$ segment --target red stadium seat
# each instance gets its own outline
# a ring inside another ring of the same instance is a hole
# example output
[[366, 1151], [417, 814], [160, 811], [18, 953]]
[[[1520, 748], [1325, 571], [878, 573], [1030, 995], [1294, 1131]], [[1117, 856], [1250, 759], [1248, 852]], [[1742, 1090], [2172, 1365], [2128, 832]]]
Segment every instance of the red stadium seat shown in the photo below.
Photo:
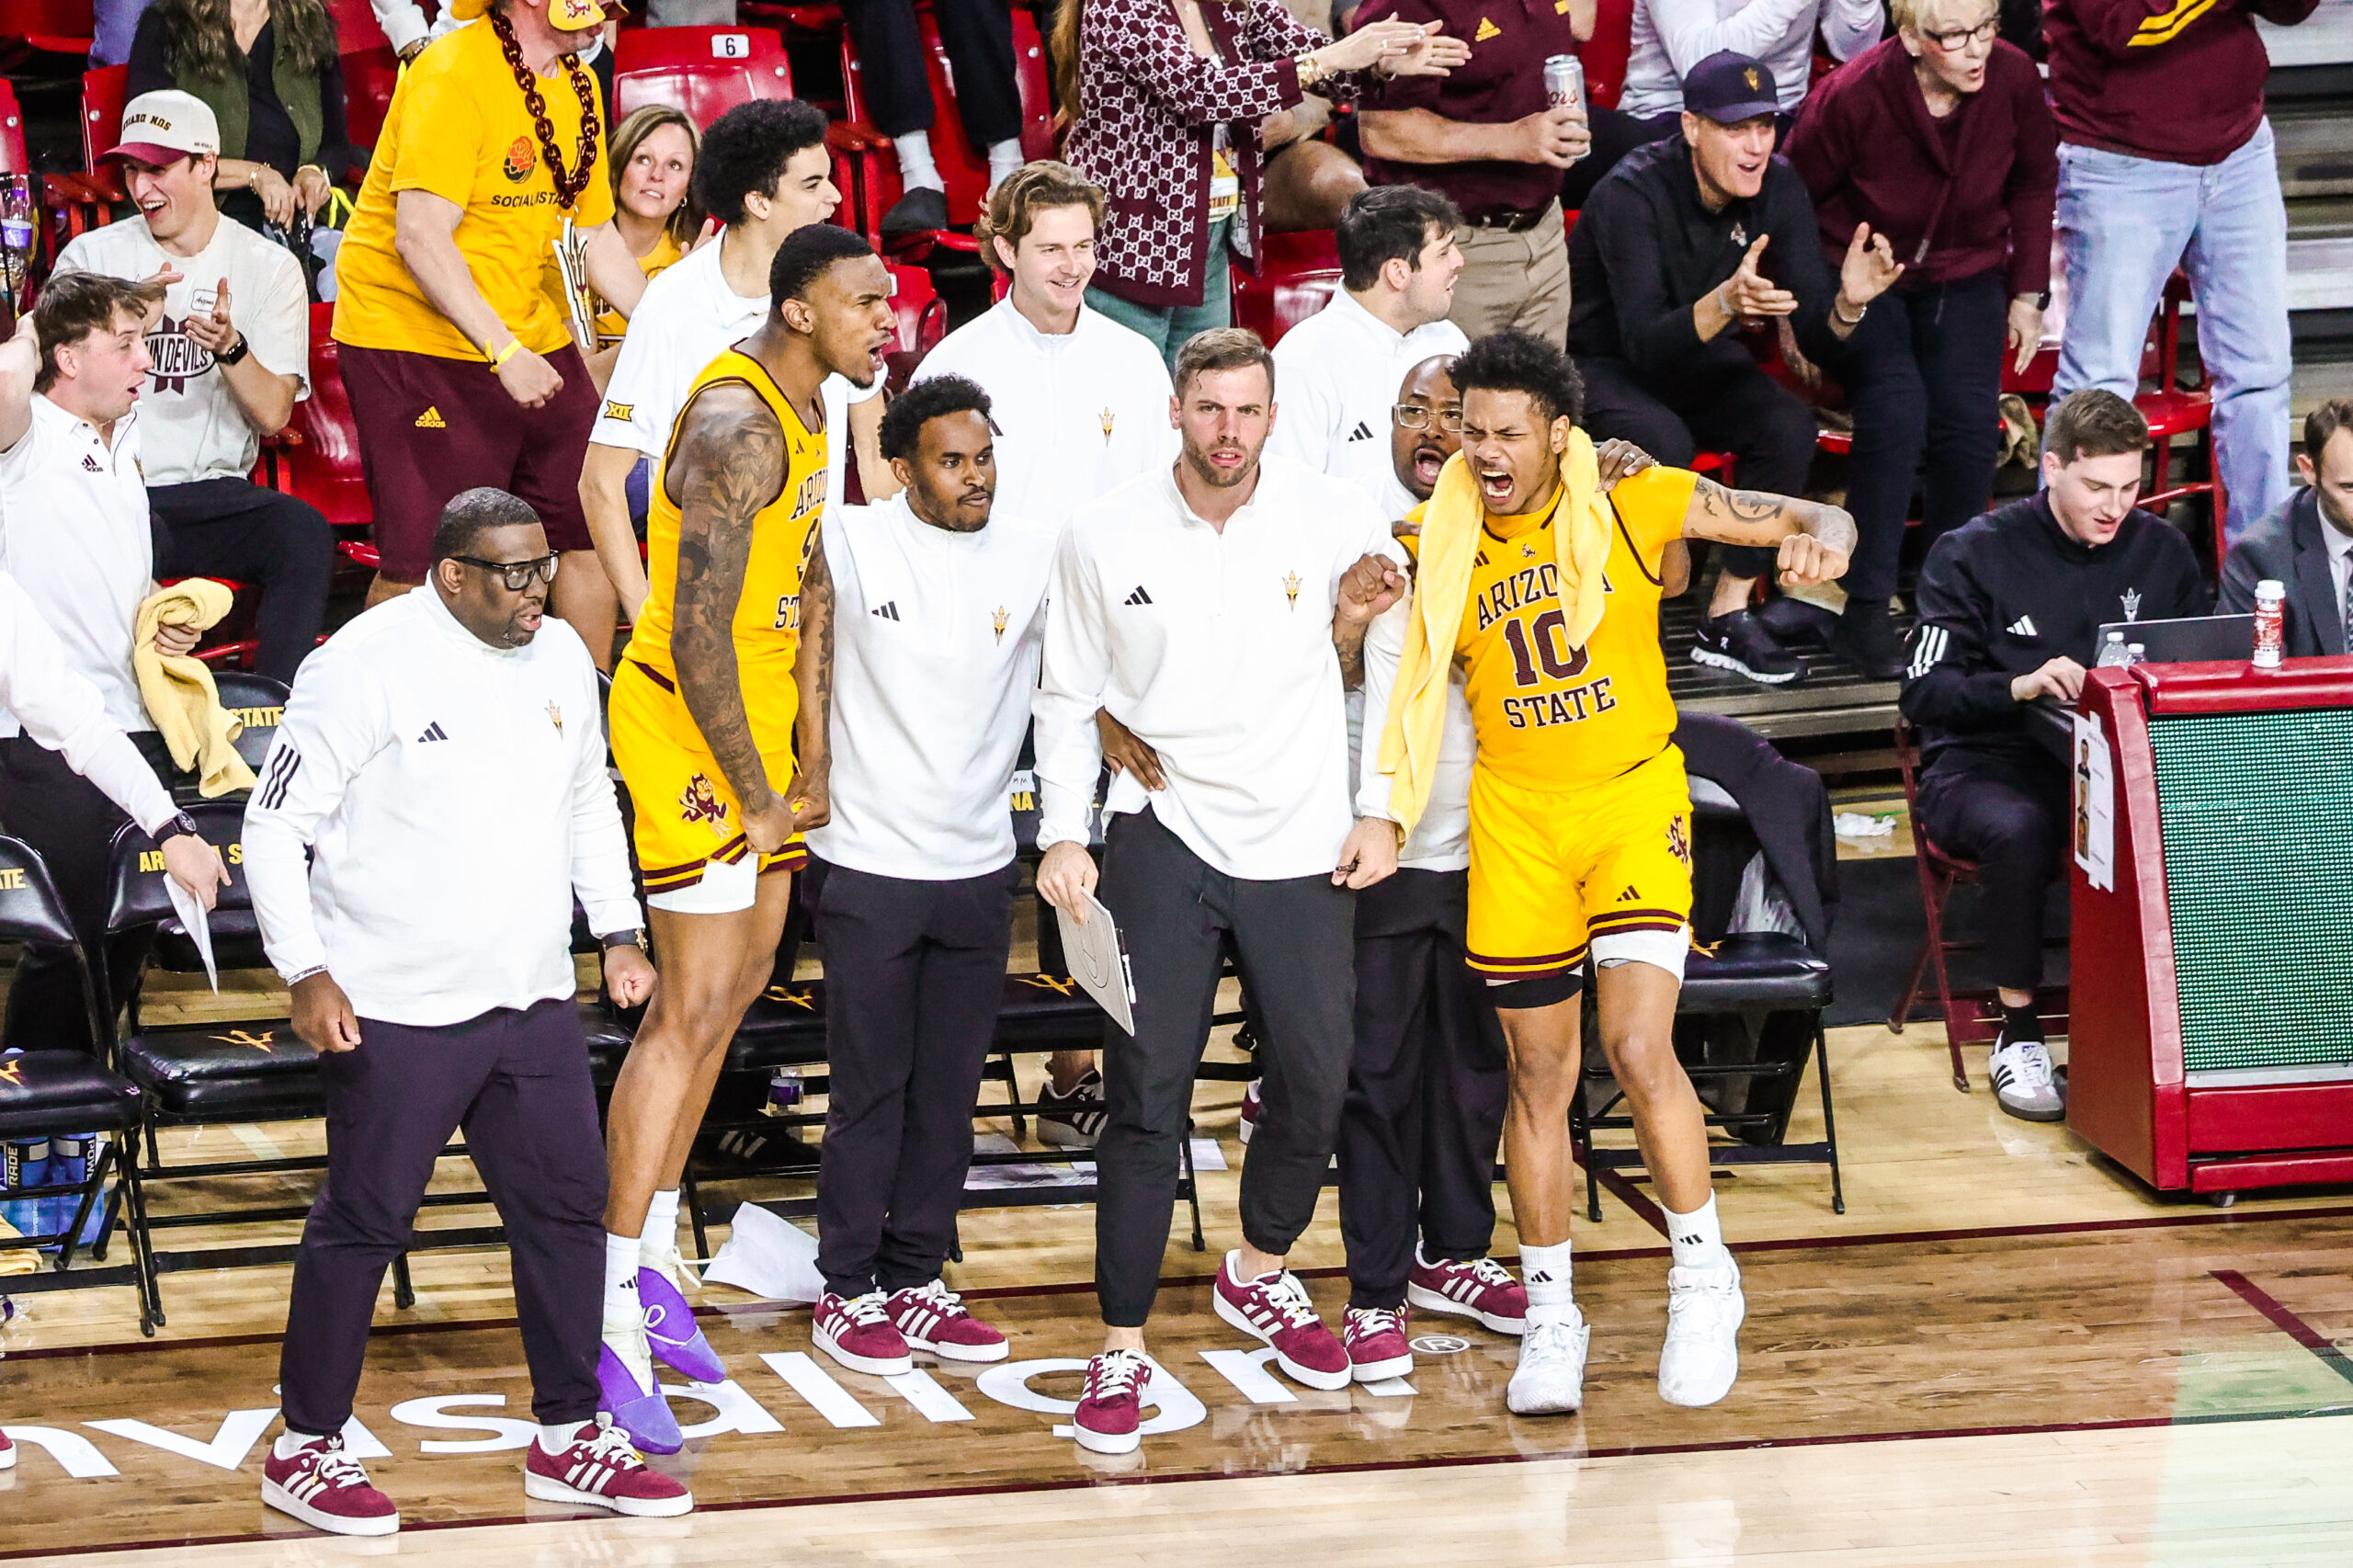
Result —
[[[964, 227], [977, 222], [989, 183], [985, 150], [971, 146], [955, 103], [952, 74], [933, 12], [925, 5], [916, 11], [936, 113], [929, 137], [934, 160], [945, 186], [950, 224]], [[880, 247], [880, 220], [904, 194], [895, 156], [887, 139], [868, 122], [860, 64], [847, 29], [842, 34], [841, 55], [848, 120], [871, 145], [859, 161], [856, 227]], [[1022, 119], [1020, 136], [1026, 159], [1056, 156], [1050, 84], [1042, 40], [1029, 11], [1016, 6], [1011, 17]], [[973, 252], [977, 245], [970, 235], [936, 231], [892, 240], [892, 249], [919, 252], [936, 245]]]
[[396, 52], [388, 43], [343, 54], [340, 62], [346, 92], [347, 130], [350, 140], [362, 148], [371, 148], [380, 136], [401, 67]]
[[[383, 32], [368, 0], [326, 0], [326, 7], [335, 21], [338, 49], [344, 55], [390, 47], [388, 38]], [[427, 0], [423, 8], [429, 20], [438, 9]], [[345, 63], [347, 85], [350, 67], [347, 59]]]
[[93, 0], [0, 0], [0, 40], [20, 40], [32, 50], [85, 56], [91, 47], [95, 29]]
[[0, 79], [0, 174], [26, 174], [30, 172], [22, 111], [13, 85]]
[[1576, 49], [1584, 69], [1589, 103], [1614, 109], [1620, 101], [1631, 55], [1634, 0], [1598, 0], [1594, 36]]
[[1232, 273], [1235, 324], [1253, 330], [1271, 347], [1289, 329], [1323, 309], [1341, 282], [1335, 236], [1329, 230], [1263, 234], [1265, 255], [1259, 272], [1254, 277], [1237, 268]]
[[331, 336], [334, 304], [318, 302], [311, 307], [310, 397], [295, 404], [290, 426], [268, 444], [274, 487], [303, 499], [320, 511], [337, 533], [339, 552], [356, 563], [372, 569], [377, 563], [371, 535], [373, 513], [364, 479], [357, 425], [339, 370], [338, 347]]
[[101, 154], [118, 143], [127, 98], [128, 66], [114, 65], [84, 73], [81, 103], [81, 126], [85, 171], [103, 187], [119, 189], [119, 172], [101, 162]]
[[889, 267], [894, 283], [893, 304], [898, 319], [898, 345], [888, 356], [887, 389], [892, 395], [904, 390], [921, 360], [948, 333], [947, 303], [938, 293], [929, 273], [918, 266], [893, 265]]
[[620, 35], [615, 60], [615, 119], [650, 103], [676, 107], [703, 127], [737, 104], [758, 98], [787, 98], [793, 96], [790, 68], [779, 34], [766, 28], [678, 27], [633, 29]]

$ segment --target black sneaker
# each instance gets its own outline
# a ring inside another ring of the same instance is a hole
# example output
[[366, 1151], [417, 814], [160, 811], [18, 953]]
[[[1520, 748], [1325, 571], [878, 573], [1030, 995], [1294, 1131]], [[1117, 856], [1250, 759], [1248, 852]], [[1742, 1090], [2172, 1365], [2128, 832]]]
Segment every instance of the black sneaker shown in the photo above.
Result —
[[1837, 615], [1822, 606], [1787, 595], [1776, 595], [1756, 612], [1759, 621], [1776, 641], [1789, 649], [1827, 648], [1838, 622]]
[[1744, 608], [1723, 616], [1700, 620], [1689, 657], [1696, 663], [1730, 670], [1756, 682], [1770, 686], [1791, 685], [1804, 678], [1806, 664], [1777, 642], [1752, 610]]
[[884, 236], [912, 234], [945, 229], [949, 220], [944, 192], [926, 187], [917, 187], [907, 189], [884, 215], [881, 227]]
[[1831, 635], [1831, 648], [1870, 679], [1883, 681], [1900, 679], [1906, 670], [1906, 657], [1886, 602], [1850, 599]]
[[1090, 1069], [1066, 1095], [1057, 1091], [1050, 1080], [1040, 1087], [1036, 1118], [1039, 1140], [1051, 1146], [1068, 1149], [1094, 1149], [1106, 1119], [1103, 1080], [1098, 1070]]

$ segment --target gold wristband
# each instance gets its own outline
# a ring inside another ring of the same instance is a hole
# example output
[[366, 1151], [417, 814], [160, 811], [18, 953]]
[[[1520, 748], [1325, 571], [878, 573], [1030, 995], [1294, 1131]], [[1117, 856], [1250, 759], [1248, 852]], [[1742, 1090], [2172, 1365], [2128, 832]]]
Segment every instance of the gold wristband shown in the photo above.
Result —
[[1311, 88], [1322, 81], [1324, 74], [1323, 65], [1311, 55], [1302, 55], [1295, 62], [1299, 85], [1302, 90]]
[[500, 368], [522, 348], [518, 338], [510, 337], [503, 348], [485, 354], [489, 364], [494, 370]]

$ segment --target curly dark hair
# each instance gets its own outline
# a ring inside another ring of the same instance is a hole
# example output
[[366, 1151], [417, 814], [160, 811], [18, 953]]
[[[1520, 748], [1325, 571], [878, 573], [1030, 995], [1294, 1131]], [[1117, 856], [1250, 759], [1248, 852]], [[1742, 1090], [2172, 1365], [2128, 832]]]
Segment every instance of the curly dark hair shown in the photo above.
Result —
[[1546, 420], [1566, 417], [1574, 424], [1582, 419], [1584, 390], [1581, 378], [1569, 357], [1561, 347], [1522, 332], [1501, 331], [1474, 342], [1456, 360], [1451, 374], [1455, 385], [1465, 397], [1474, 390], [1525, 392]]
[[[165, 63], [175, 78], [185, 80], [224, 80], [243, 69], [242, 62], [232, 62], [234, 42], [230, 0], [154, 0], [153, 8], [165, 31]], [[305, 74], [317, 75], [337, 59], [339, 46], [335, 21], [321, 0], [269, 0], [270, 19], [279, 44], [290, 49], [295, 66]]]
[[745, 197], [755, 191], [773, 198], [789, 159], [802, 150], [824, 144], [828, 122], [823, 109], [799, 99], [756, 99], [738, 105], [723, 113], [704, 131], [691, 184], [696, 203], [729, 227], [745, 222]]
[[975, 412], [995, 429], [990, 397], [977, 383], [959, 375], [949, 374], [919, 381], [891, 401], [880, 426], [879, 439], [881, 455], [887, 460], [904, 458], [913, 460], [916, 457], [922, 427], [933, 419], [961, 412]]

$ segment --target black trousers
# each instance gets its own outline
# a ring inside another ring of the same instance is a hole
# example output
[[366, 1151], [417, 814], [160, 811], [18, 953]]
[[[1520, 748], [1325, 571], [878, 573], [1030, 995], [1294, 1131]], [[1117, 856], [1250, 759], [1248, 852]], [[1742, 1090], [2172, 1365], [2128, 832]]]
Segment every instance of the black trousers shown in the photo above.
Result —
[[1993, 983], [2010, 989], [2032, 989], [2042, 982], [2045, 897], [2061, 872], [2072, 821], [2072, 788], [2066, 770], [2056, 758], [2038, 749], [2013, 756], [1947, 750], [1935, 758], [1919, 783], [1920, 811], [1927, 832], [1945, 850], [1977, 861], [1981, 867], [1983, 937]]
[[[953, 76], [956, 104], [974, 153], [984, 153], [989, 145], [1020, 135], [1021, 115], [1008, 0], [935, 0], [934, 12]], [[870, 119], [877, 129], [892, 138], [933, 128], [934, 108], [912, 0], [845, 0], [843, 14], [858, 53]]]
[[819, 1267], [829, 1288], [846, 1298], [920, 1286], [935, 1278], [954, 1245], [962, 1184], [972, 1158], [973, 1105], [1003, 994], [1017, 868], [1011, 866], [978, 877], [935, 881], [890, 878], [813, 859], [804, 888], [826, 979], [826, 1046], [831, 1085], [818, 1181]]
[[319, 1060], [327, 1107], [328, 1173], [306, 1220], [293, 1275], [279, 1378], [287, 1428], [314, 1437], [338, 1433], [350, 1415], [385, 1267], [405, 1246], [439, 1151], [460, 1126], [474, 1165], [506, 1227], [524, 1355], [533, 1381], [535, 1419], [547, 1425], [590, 1420], [597, 1411], [607, 1170], [587, 1051], [571, 997], [428, 1028], [362, 1018], [359, 1047]]
[[234, 477], [151, 488], [149, 497], [158, 537], [158, 576], [207, 576], [258, 583], [256, 672], [288, 684], [324, 629], [335, 557], [333, 530], [320, 512], [299, 498]]
[[1844, 585], [1850, 597], [1885, 601], [1893, 592], [1915, 479], [1926, 452], [1924, 546], [1985, 510], [2002, 443], [1998, 404], [2007, 319], [2007, 292], [2004, 272], [1997, 267], [1954, 282], [1891, 290], [1876, 301], [1847, 345], [1848, 363], [1839, 370], [1853, 409], [1854, 432], [1847, 505], [1858, 524], [1859, 541]]
[[[1739, 344], [1720, 339], [1699, 367], [1669, 385], [1652, 383], [1623, 360], [1598, 356], [1578, 358], [1586, 391], [1585, 426], [1597, 442], [1612, 437], [1631, 440], [1664, 465], [1687, 468], [1699, 450], [1730, 451], [1735, 459], [1734, 481], [1739, 488], [1789, 495], [1802, 495], [1815, 449], [1816, 424], [1809, 406], [1760, 369]], [[1776, 551], [1757, 547], [1720, 547], [1722, 567], [1739, 578], [1763, 575], [1772, 568]]]
[[1505, 1039], [1483, 982], [1464, 964], [1468, 873], [1408, 869], [1358, 893], [1357, 902], [1354, 1051], [1339, 1134], [1340, 1213], [1354, 1307], [1394, 1310], [1403, 1304], [1417, 1237], [1430, 1260], [1463, 1261], [1486, 1256], [1495, 1218], [1492, 1179], [1510, 1083]]
[[1312, 1220], [1338, 1131], [1352, 1047], [1354, 892], [1333, 884], [1327, 873], [1269, 881], [1230, 877], [1209, 867], [1148, 811], [1117, 816], [1108, 828], [1098, 895], [1125, 937], [1136, 996], [1133, 1038], [1107, 1024], [1104, 1064], [1107, 1119], [1097, 1143], [1097, 1283], [1103, 1321], [1115, 1328], [1142, 1326], [1151, 1312], [1170, 1227], [1195, 1074], [1209, 1035], [1224, 939], [1233, 939], [1239, 970], [1260, 1011], [1261, 1114], [1241, 1179], [1240, 1219], [1245, 1239], [1264, 1252], [1285, 1254]]
[[[70, 768], [63, 757], [27, 735], [0, 740], [0, 828], [28, 843], [41, 857], [95, 971], [102, 1019], [111, 1021], [116, 1002], [134, 981], [152, 944], [151, 931], [126, 936], [109, 944], [107, 938], [112, 837], [130, 820], [102, 792]], [[19, 958], [8, 994], [4, 1042], [12, 1048], [97, 1050], [98, 1041], [91, 1040], [79, 974], [67, 949], [29, 944]]]

